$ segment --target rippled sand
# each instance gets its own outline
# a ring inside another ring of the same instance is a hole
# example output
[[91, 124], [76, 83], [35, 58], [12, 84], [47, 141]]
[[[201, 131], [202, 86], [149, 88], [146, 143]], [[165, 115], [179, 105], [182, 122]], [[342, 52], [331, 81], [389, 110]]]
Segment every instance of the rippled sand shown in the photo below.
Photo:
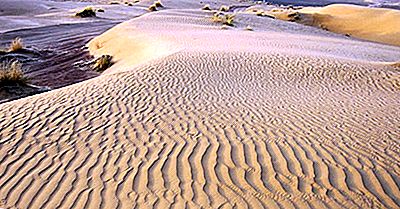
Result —
[[[221, 29], [221, 24], [211, 22], [212, 13], [194, 9], [165, 9], [159, 12], [151, 13], [121, 24], [91, 41], [89, 47], [92, 54], [112, 54], [117, 62], [101, 76], [53, 91], [0, 105], [0, 207], [42, 208], [231, 208], [400, 208], [400, 146], [400, 72], [396, 64], [400, 56], [399, 47], [361, 41], [302, 25], [243, 13], [238, 14], [233, 28]], [[244, 30], [247, 25], [252, 25], [253, 31]]]

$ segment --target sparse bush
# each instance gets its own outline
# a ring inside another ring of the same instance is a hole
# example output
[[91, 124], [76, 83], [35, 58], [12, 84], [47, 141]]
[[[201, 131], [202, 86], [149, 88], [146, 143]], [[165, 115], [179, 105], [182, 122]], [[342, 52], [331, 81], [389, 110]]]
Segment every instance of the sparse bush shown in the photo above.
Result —
[[98, 11], [96, 12], [105, 12], [105, 10], [101, 8], [100, 8], [96, 10]]
[[108, 68], [113, 64], [112, 60], [112, 56], [110, 55], [102, 55], [101, 57], [97, 58], [94, 62], [92, 69], [98, 72], [102, 72], [106, 70]]
[[208, 4], [207, 4], [203, 6], [202, 9], [203, 10], [211, 11], [211, 6]]
[[28, 81], [28, 79], [24, 74], [22, 70], [22, 65], [16, 61], [12, 62], [6, 62], [0, 63], [0, 87], [3, 86], [23, 85], [25, 85]]
[[288, 14], [289, 21], [297, 21], [301, 19], [300, 14], [299, 12], [293, 12]]
[[157, 0], [159, 1], [155, 1], [154, 4], [156, 7], [164, 7], [161, 2], [162, 1]]
[[148, 11], [153, 12], [153, 11], [157, 11], [157, 7], [153, 4], [154, 5], [150, 5], [148, 8]]
[[220, 11], [224, 12], [228, 12], [230, 8], [228, 7], [230, 6], [222, 5], [219, 10]]
[[75, 16], [83, 18], [92, 17], [96, 17], [96, 13], [94, 9], [92, 7], [89, 7], [85, 8], [85, 9], [81, 11], [76, 13]]
[[15, 52], [23, 49], [23, 42], [21, 38], [18, 37], [14, 39], [11, 43], [9, 47], [8, 52]]
[[220, 22], [225, 25], [232, 26], [233, 26], [233, 24], [235, 16], [234, 14], [227, 14], [219, 13], [215, 13], [212, 18], [213, 21], [216, 22]]

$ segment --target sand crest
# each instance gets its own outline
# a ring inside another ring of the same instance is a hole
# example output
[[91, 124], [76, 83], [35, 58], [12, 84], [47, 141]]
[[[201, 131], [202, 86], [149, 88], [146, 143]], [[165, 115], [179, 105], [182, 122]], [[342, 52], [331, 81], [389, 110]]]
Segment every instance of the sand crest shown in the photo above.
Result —
[[378, 8], [371, 8], [359, 6], [334, 4], [321, 8], [305, 8], [300, 10], [299, 12], [305, 14], [312, 14], [311, 22], [307, 23], [317, 26], [322, 27], [330, 31], [348, 35], [367, 40], [390, 44], [400, 46], [400, 11], [398, 10]]

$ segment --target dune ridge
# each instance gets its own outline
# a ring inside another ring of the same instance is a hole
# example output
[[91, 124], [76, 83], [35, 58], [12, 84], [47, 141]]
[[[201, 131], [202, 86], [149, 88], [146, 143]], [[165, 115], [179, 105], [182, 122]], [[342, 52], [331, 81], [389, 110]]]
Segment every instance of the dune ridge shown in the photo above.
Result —
[[310, 7], [299, 10], [300, 13], [307, 15], [311, 15], [311, 19], [305, 22], [309, 24], [325, 28], [333, 32], [344, 34], [367, 40], [390, 44], [400, 46], [400, 41], [398, 37], [400, 37], [400, 11], [398, 10], [381, 8], [372, 8], [352, 5], [334, 4], [320, 8], [312, 8]]
[[[388, 63], [397, 61], [400, 51], [398, 47], [359, 41], [301, 25], [239, 13], [235, 23], [236, 27], [221, 31], [220, 24], [211, 22], [211, 13], [192, 10], [167, 10], [150, 14], [121, 24], [91, 41], [88, 46], [93, 54], [105, 53], [118, 57], [118, 62], [102, 75], [96, 78], [49, 92], [0, 105], [0, 207], [37, 208], [184, 208], [399, 208], [400, 165], [399, 150], [400, 128], [399, 89], [393, 82], [399, 82], [400, 72]], [[134, 45], [142, 40], [151, 45], [148, 51], [136, 51], [124, 44], [128, 41]], [[249, 23], [254, 24], [254, 32], [242, 30]], [[149, 52], [161, 49], [162, 53], [153, 56]], [[146, 57], [145, 61], [131, 59], [137, 56]]]

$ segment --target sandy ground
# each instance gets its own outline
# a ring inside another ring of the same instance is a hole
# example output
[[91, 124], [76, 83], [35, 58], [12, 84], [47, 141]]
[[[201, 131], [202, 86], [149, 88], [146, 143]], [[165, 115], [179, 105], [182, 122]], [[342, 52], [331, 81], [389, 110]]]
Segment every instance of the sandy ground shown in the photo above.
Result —
[[[247, 13], [238, 6], [231, 10], [237, 12], [233, 27], [210, 21], [213, 13], [190, 7], [174, 8], [166, 0], [164, 10], [145, 14], [119, 25], [92, 40], [88, 46], [92, 55], [110, 54], [115, 58], [116, 63], [99, 77], [51, 91], [0, 105], [0, 207], [7, 208], [240, 208], [400, 208], [400, 145], [400, 94], [399, 47], [359, 40], [316, 28]], [[249, 25], [253, 30], [244, 30]]]

